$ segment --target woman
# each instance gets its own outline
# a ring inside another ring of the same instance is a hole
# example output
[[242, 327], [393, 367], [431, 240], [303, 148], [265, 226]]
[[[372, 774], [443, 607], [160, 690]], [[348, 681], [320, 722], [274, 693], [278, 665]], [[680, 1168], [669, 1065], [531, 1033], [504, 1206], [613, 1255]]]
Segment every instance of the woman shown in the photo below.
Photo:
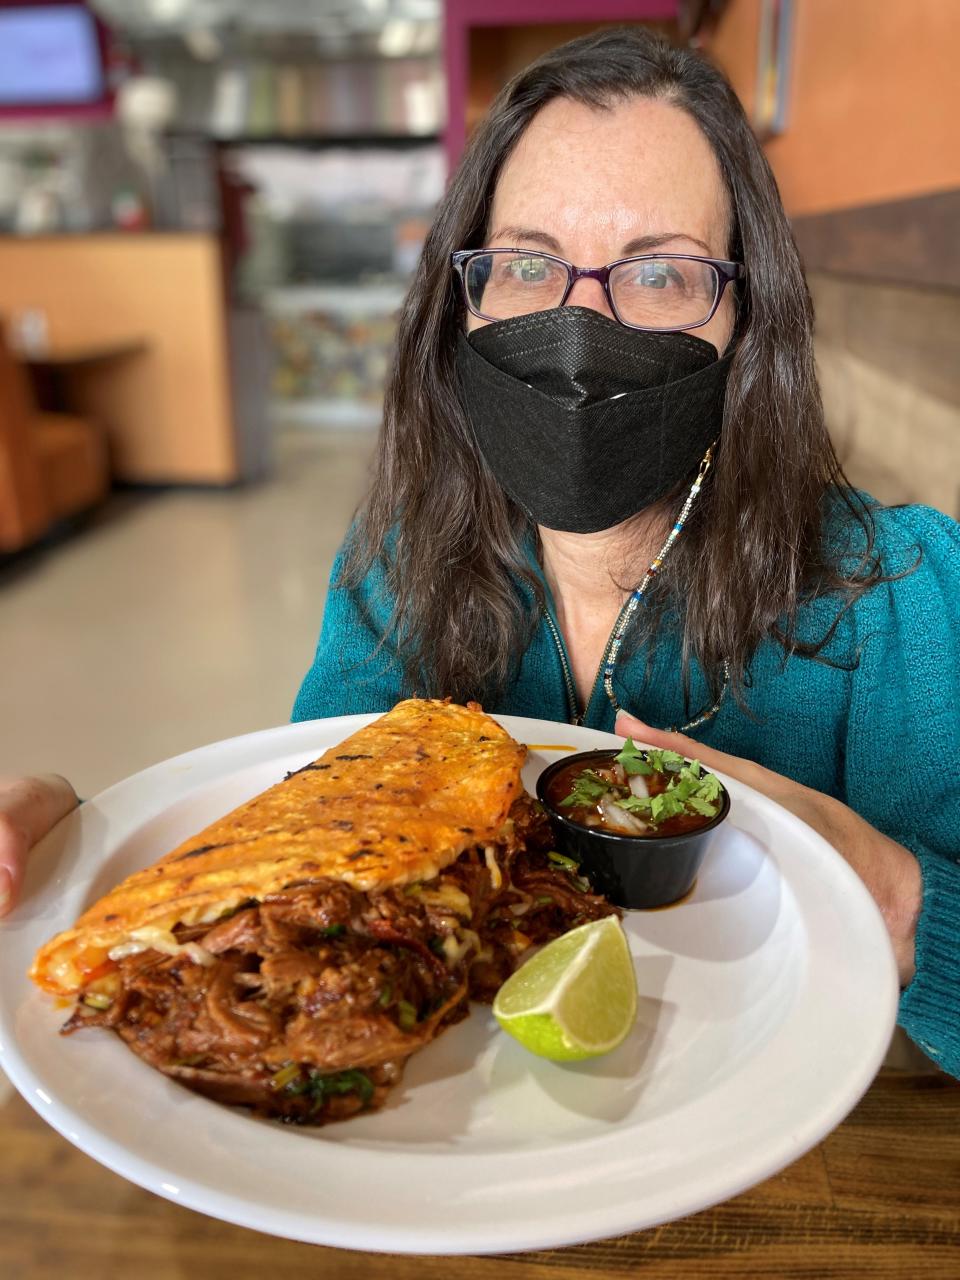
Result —
[[[955, 780], [960, 748], [959, 529], [926, 508], [883, 509], [847, 487], [826, 434], [814, 372], [810, 299], [774, 181], [729, 85], [703, 61], [643, 33], [616, 30], [573, 42], [541, 59], [507, 87], [479, 129], [438, 213], [403, 314], [374, 483], [335, 567], [318, 650], [293, 710], [296, 719], [386, 708], [406, 692], [480, 698], [489, 710], [586, 723], [689, 753], [769, 794], [824, 834], [862, 877], [887, 921], [903, 988], [901, 1023], [937, 1062], [960, 1075], [960, 865], [960, 795]], [[24, 851], [74, 800], [65, 783], [48, 779], [9, 786], [0, 857], [17, 877]]]

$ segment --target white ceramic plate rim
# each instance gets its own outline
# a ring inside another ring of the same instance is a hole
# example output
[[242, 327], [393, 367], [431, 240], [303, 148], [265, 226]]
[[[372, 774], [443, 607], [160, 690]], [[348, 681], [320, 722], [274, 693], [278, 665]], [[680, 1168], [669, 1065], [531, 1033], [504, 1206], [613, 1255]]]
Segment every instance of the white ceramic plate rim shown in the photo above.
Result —
[[[894, 960], [882, 918], [860, 879], [819, 835], [766, 797], [727, 777], [736, 826], [760, 839], [775, 832], [777, 849], [768, 853], [796, 902], [809, 936], [802, 981], [788, 1021], [756, 1052], [745, 1069], [683, 1107], [685, 1130], [703, 1134], [702, 1149], [679, 1155], [660, 1181], [629, 1146], [630, 1134], [608, 1133], [561, 1148], [548, 1169], [535, 1153], [451, 1155], [413, 1151], [398, 1159], [394, 1153], [352, 1149], [344, 1142], [327, 1152], [342, 1187], [377, 1186], [379, 1192], [336, 1205], [336, 1212], [292, 1210], [272, 1199], [267, 1184], [252, 1189], [235, 1169], [196, 1170], [169, 1155], [158, 1161], [143, 1144], [118, 1142], [90, 1121], [66, 1092], [50, 1093], [41, 1055], [24, 1053], [14, 1033], [28, 985], [12, 972], [0, 991], [0, 1063], [16, 1087], [47, 1122], [92, 1157], [142, 1187], [209, 1215], [286, 1238], [373, 1251], [456, 1254], [547, 1248], [617, 1235], [685, 1216], [741, 1192], [785, 1167], [821, 1140], [861, 1098], [882, 1062], [895, 1022], [898, 992]], [[59, 871], [55, 909], [31, 917], [28, 902], [4, 928], [18, 956], [27, 956], [55, 931], [69, 925], [87, 902], [90, 884], [103, 857], [150, 819], [193, 792], [249, 767], [325, 749], [376, 717], [363, 715], [289, 725], [209, 745], [153, 766], [108, 789], [65, 820], [35, 853], [38, 866], [56, 845]], [[610, 734], [543, 721], [501, 715], [496, 718], [521, 741], [589, 748], [618, 744]], [[220, 1135], [246, 1144], [249, 1121], [206, 1102]], [[382, 1192], [413, 1198], [405, 1218], [377, 1212]], [[107, 833], [106, 845], [92, 840], [87, 822], [94, 816]], [[151, 1081], [176, 1089], [144, 1066]], [[816, 1031], [817, 1054], [803, 1039]], [[836, 983], [839, 956], [845, 980]]]

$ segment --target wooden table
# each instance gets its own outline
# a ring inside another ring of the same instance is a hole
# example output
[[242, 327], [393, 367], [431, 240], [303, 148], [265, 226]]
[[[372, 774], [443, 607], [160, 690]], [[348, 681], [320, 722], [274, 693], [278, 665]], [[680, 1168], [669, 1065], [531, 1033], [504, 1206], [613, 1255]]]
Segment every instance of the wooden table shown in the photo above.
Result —
[[851, 1116], [825, 1142], [778, 1176], [731, 1201], [684, 1220], [627, 1237], [553, 1251], [510, 1256], [453, 1258], [388, 1256], [324, 1248], [279, 1240], [209, 1219], [132, 1186], [83, 1155], [43, 1123], [17, 1096], [0, 1108], [0, 1276], [7, 1280], [291, 1280], [314, 1276], [329, 1280], [537, 1280], [640, 1276], [668, 1280], [762, 1280], [801, 1276], [806, 1280], [957, 1280], [960, 1275], [960, 1083], [940, 1075], [884, 1070]]

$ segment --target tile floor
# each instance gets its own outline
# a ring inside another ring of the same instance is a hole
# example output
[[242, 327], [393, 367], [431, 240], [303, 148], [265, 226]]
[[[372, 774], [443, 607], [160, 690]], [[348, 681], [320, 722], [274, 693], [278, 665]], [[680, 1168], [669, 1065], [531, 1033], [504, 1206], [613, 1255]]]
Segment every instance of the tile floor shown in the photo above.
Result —
[[229, 491], [175, 490], [150, 494], [122, 492], [88, 528], [60, 543], [0, 567], [0, 773], [45, 770], [64, 773], [86, 797], [146, 765], [204, 743], [285, 722], [316, 641], [331, 562], [363, 488], [373, 435], [365, 433], [287, 433], [278, 436], [275, 473], [269, 482]]

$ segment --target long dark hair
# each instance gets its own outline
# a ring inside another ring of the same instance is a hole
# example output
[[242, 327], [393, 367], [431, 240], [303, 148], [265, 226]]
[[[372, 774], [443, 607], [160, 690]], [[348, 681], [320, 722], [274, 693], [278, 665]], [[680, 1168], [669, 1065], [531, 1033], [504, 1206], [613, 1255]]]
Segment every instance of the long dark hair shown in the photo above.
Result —
[[[760, 641], [773, 635], [787, 651], [818, 657], [830, 635], [802, 644], [796, 636], [797, 609], [804, 600], [837, 591], [840, 611], [877, 580], [871, 513], [848, 487], [827, 433], [814, 367], [811, 302], [798, 254], [773, 176], [732, 89], [720, 73], [698, 56], [641, 30], [624, 28], [577, 39], [540, 58], [506, 85], [475, 134], [439, 208], [400, 318], [396, 355], [371, 488], [356, 520], [343, 581], [356, 586], [376, 560], [383, 561], [396, 602], [392, 643], [401, 649], [411, 692], [494, 699], [508, 681], [536, 623], [543, 592], [526, 559], [533, 527], [503, 492], [480, 457], [458, 396], [453, 353], [463, 314], [448, 264], [451, 250], [482, 246], [497, 176], [533, 116], [549, 101], [562, 96], [600, 110], [637, 95], [677, 104], [696, 121], [717, 157], [733, 210], [729, 257], [747, 263], [747, 282], [739, 293], [735, 354], [728, 381], [721, 447], [692, 519], [664, 567], [654, 609], [642, 611], [656, 623], [668, 601], [682, 602], [684, 688], [689, 689], [690, 660], [696, 657], [716, 695], [728, 661], [733, 691], [740, 699], [751, 657]], [[849, 546], [828, 547], [823, 536], [824, 498], [833, 494], [858, 530], [856, 564], [849, 568]]]

